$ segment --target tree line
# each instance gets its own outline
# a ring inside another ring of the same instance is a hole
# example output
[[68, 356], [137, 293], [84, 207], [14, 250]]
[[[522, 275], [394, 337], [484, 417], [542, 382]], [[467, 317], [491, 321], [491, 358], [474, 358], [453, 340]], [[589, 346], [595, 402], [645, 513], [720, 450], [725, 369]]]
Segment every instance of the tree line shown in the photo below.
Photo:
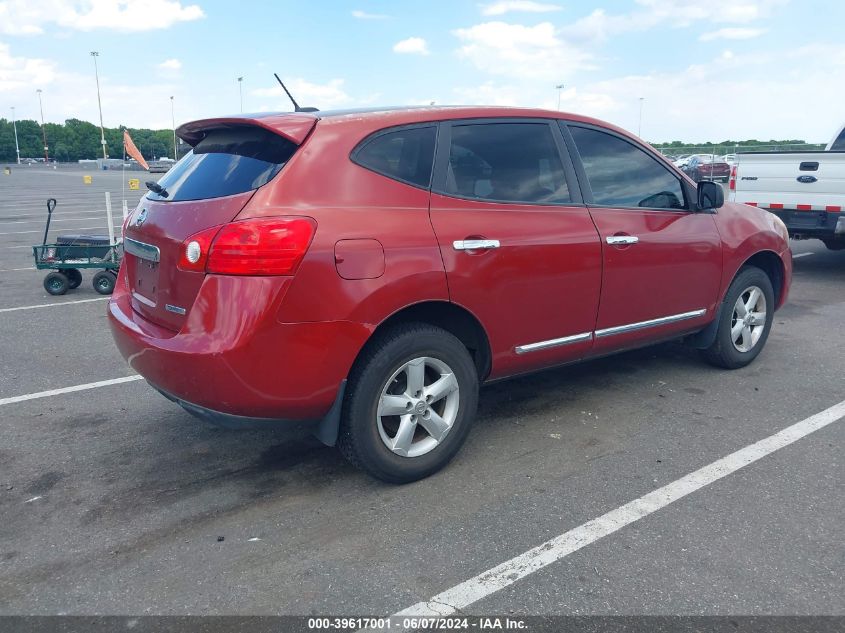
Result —
[[[68, 119], [63, 124], [45, 123], [44, 130], [46, 135], [49, 158], [62, 162], [73, 162], [83, 159], [93, 159], [102, 158], [100, 127], [91, 123], [77, 119]], [[173, 130], [154, 130], [143, 128], [128, 128], [133, 141], [147, 160], [164, 157], [173, 157]], [[21, 158], [44, 158], [44, 146], [41, 125], [35, 120], [17, 120], [16, 125]], [[0, 118], [0, 162], [11, 163], [16, 162], [14, 131], [12, 120]], [[123, 127], [119, 128], [105, 128], [104, 132], [107, 145], [107, 152], [110, 158], [123, 158]], [[186, 147], [184, 143], [180, 143], [180, 151]]]
[[[102, 157], [100, 133], [99, 127], [91, 123], [77, 119], [68, 119], [62, 124], [46, 123], [45, 127], [49, 157], [60, 162], [73, 162], [83, 159], [96, 159]], [[173, 156], [173, 130], [155, 130], [143, 128], [129, 128], [129, 132], [136, 145], [147, 160]], [[724, 151], [732, 151], [735, 147], [742, 151], [753, 151], [756, 147], [786, 149], [798, 145], [809, 145], [801, 139], [760, 141], [752, 139], [743, 141], [725, 141], [718, 143], [702, 143], [694, 146], [680, 141], [652, 144], [663, 151], [694, 147], [706, 152], [706, 148], [725, 148]], [[44, 158], [44, 152], [41, 126], [35, 120], [19, 120], [16, 124], [21, 158]], [[0, 162], [8, 163], [16, 161], [13, 124], [11, 120], [0, 118]], [[122, 133], [123, 127], [115, 128], [105, 128], [107, 151], [111, 158], [123, 158]], [[184, 143], [180, 143], [179, 156], [188, 148]], [[809, 146], [801, 149], [813, 149]], [[819, 150], [825, 145], [818, 145]]]

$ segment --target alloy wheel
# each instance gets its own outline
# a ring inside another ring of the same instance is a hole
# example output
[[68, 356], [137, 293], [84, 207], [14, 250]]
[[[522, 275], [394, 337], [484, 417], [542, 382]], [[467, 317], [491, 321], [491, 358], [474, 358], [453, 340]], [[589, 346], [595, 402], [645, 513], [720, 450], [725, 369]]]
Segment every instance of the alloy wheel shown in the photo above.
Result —
[[382, 389], [377, 411], [377, 421], [379, 434], [385, 446], [395, 454], [405, 457], [416, 457], [426, 454], [438, 446], [450, 431], [457, 417], [460, 399], [458, 381], [451, 368], [441, 360], [429, 357], [419, 357], [406, 362], [391, 376]]
[[767, 312], [766, 298], [762, 290], [755, 285], [747, 288], [739, 295], [733, 309], [731, 324], [731, 339], [736, 350], [740, 352], [748, 352], [755, 347], [764, 331], [766, 324]]

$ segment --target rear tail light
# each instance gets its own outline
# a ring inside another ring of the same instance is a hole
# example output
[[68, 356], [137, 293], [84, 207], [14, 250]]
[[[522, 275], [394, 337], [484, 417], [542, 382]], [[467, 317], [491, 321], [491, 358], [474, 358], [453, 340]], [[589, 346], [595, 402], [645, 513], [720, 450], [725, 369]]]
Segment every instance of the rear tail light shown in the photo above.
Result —
[[737, 166], [735, 165], [731, 167], [729, 183], [729, 191], [736, 191]]
[[317, 225], [313, 218], [290, 216], [285, 217], [261, 218], [238, 221], [205, 230], [190, 237], [182, 244], [178, 266], [181, 270], [232, 275], [293, 275], [310, 245]]

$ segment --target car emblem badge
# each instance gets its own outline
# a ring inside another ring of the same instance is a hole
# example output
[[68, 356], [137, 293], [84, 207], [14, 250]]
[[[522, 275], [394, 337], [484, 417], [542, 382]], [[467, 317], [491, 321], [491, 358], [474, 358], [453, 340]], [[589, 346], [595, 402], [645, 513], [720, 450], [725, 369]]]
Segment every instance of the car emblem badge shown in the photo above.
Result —
[[147, 211], [146, 209], [142, 209], [137, 218], [135, 224], [138, 227], [142, 226], [146, 220], [147, 215]]

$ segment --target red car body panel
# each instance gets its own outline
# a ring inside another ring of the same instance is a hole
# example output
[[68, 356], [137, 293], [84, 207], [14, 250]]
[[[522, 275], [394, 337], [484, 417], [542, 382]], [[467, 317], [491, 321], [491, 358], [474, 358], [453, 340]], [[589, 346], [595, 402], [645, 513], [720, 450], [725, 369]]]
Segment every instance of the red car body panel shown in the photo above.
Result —
[[[504, 204], [454, 198], [433, 193], [431, 197], [431, 221], [438, 239], [449, 285], [451, 300], [467, 309], [484, 325], [492, 350], [492, 378], [498, 378], [546, 366], [580, 359], [589, 353], [592, 340], [521, 354], [516, 351], [518, 347], [543, 341], [592, 332], [601, 284], [601, 248], [594, 225], [585, 207]], [[453, 241], [468, 239], [500, 239], [501, 247], [493, 250], [455, 251]]]
[[[155, 202], [142, 198], [147, 220], [139, 227], [135, 210], [125, 236], [161, 248], [155, 294], [147, 298], [142, 262], [127, 254], [109, 305], [110, 322], [118, 348], [134, 369], [171, 397], [223, 414], [271, 419], [320, 419], [335, 405], [356, 359], [379, 326], [404, 309], [422, 304], [453, 305], [475, 317], [489, 343], [489, 372], [483, 379], [496, 379], [702, 330], [711, 322], [734, 275], [749, 258], [763, 251], [778, 256], [784, 269], [778, 304], [784, 303], [792, 274], [787, 241], [767, 213], [729, 202], [715, 213], [610, 209], [586, 205], [554, 206], [502, 204], [450, 197], [390, 179], [350, 161], [350, 152], [370, 134], [391, 126], [465, 118], [526, 117], [579, 121], [609, 129], [643, 146], [623, 130], [590, 118], [541, 110], [469, 107], [465, 108], [419, 108], [326, 116], [309, 114], [227, 117], [186, 124], [178, 134], [195, 144], [207, 128], [252, 124], [275, 132], [300, 146], [274, 179], [253, 192], [198, 202]], [[230, 221], [290, 215], [312, 217], [318, 228], [295, 274], [287, 276], [238, 276], [179, 271], [175, 266], [181, 244], [195, 232]], [[607, 337], [593, 336], [595, 331], [702, 309], [705, 313], [686, 320]], [[489, 251], [456, 251], [451, 243], [470, 238], [500, 239], [501, 248]], [[572, 344], [520, 353], [520, 346], [581, 334], [589, 336]], [[606, 244], [605, 237], [620, 234], [637, 235], [641, 243], [620, 249]], [[657, 152], [651, 154], [693, 187], [692, 182]], [[184, 316], [166, 310], [167, 302], [185, 308]]]
[[[656, 336], [664, 337], [675, 336], [699, 329], [713, 319], [714, 308], [718, 302], [722, 268], [721, 243], [714, 215], [667, 210], [613, 209], [594, 207], [591, 212], [602, 239], [604, 266], [600, 305], [595, 330], [599, 331], [634, 323], [639, 323], [674, 315], [704, 310], [700, 316], [596, 339], [595, 352], [605, 353], [621, 347], [635, 346]], [[617, 246], [607, 244], [606, 237], [618, 235], [638, 236], [638, 244]]]

